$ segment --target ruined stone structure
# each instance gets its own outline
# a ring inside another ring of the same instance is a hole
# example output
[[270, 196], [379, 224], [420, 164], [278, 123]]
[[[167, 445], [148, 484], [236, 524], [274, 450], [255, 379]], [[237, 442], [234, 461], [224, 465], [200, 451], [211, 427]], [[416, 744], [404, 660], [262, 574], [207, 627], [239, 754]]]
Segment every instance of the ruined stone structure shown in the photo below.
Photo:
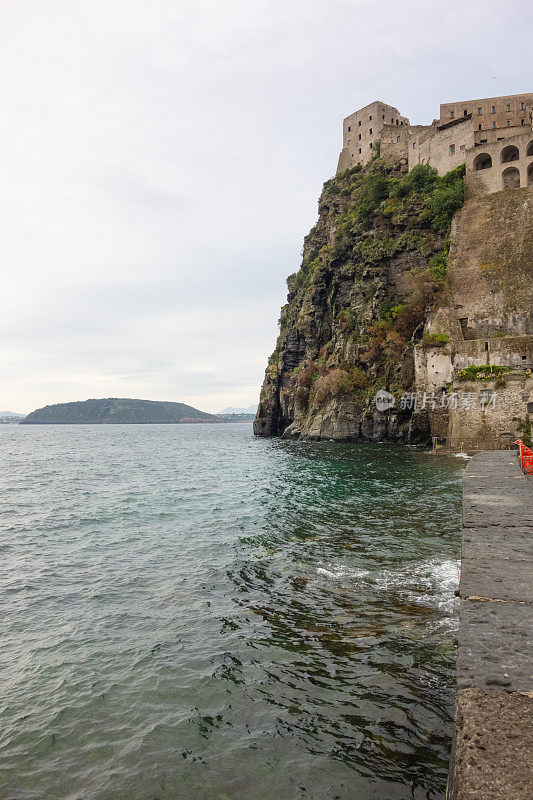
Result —
[[381, 158], [393, 162], [403, 159], [410, 170], [417, 164], [431, 164], [441, 176], [465, 162], [469, 187], [473, 194], [487, 194], [506, 188], [515, 188], [533, 185], [533, 93], [517, 95], [440, 104], [440, 117], [427, 126], [414, 126], [393, 107], [377, 101], [350, 115], [343, 121], [343, 148], [339, 158], [337, 174], [351, 167], [367, 163], [377, 151], [379, 141]]

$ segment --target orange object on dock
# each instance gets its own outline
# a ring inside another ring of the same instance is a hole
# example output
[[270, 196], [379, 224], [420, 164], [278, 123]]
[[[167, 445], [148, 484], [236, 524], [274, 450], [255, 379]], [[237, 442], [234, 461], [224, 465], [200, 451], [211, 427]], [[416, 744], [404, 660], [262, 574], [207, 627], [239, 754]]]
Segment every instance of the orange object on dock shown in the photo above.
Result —
[[517, 439], [515, 442], [519, 447], [519, 458], [522, 469], [526, 474], [533, 474], [533, 450], [529, 448], [525, 445], [521, 439]]

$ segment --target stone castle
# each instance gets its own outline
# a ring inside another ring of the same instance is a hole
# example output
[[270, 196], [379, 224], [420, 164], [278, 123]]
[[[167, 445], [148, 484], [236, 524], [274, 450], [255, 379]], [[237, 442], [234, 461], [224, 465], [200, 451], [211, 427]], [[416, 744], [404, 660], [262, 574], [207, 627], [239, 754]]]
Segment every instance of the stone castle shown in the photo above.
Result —
[[533, 186], [533, 93], [440, 104], [440, 116], [429, 125], [414, 125], [395, 108], [380, 101], [375, 101], [345, 118], [343, 122], [343, 147], [339, 157], [337, 174], [357, 165], [365, 165], [378, 151], [384, 160], [394, 162], [401, 160], [411, 169], [418, 164], [430, 164], [442, 175], [464, 163], [470, 195], [487, 194], [506, 188]]

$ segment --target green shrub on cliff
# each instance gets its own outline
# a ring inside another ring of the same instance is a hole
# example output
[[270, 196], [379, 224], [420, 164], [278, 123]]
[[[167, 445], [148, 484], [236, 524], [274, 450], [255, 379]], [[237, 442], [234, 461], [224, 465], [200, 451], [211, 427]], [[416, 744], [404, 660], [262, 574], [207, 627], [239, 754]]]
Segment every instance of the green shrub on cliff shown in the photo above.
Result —
[[465, 169], [465, 165], [461, 166], [443, 176], [439, 179], [428, 200], [428, 207], [432, 215], [432, 224], [434, 228], [440, 232], [444, 233], [448, 231], [454, 214], [461, 208], [464, 202], [465, 194], [465, 183], [464, 179]]

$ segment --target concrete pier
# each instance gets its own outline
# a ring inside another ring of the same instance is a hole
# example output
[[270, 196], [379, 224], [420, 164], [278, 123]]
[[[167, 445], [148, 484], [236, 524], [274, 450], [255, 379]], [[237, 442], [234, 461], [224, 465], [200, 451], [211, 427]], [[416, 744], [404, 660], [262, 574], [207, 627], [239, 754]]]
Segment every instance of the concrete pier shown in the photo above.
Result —
[[478, 453], [468, 465], [463, 478], [463, 522], [457, 674], [457, 695], [454, 742], [447, 797], [451, 800], [532, 800], [533, 790], [533, 477], [526, 477], [519, 468], [515, 452], [492, 451]]

